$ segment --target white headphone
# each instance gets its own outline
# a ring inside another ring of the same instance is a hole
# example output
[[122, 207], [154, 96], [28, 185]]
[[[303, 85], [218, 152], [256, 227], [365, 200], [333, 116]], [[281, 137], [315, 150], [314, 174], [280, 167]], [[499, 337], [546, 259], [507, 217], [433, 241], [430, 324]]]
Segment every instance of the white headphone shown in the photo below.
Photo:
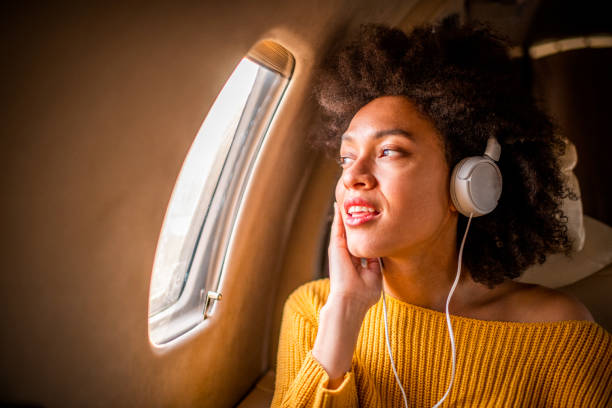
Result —
[[494, 137], [490, 137], [487, 142], [486, 150], [483, 156], [474, 156], [462, 159], [454, 168], [451, 177], [450, 191], [452, 202], [462, 215], [476, 217], [490, 213], [496, 206], [501, 194], [502, 186], [502, 178], [501, 173], [496, 163], [499, 159], [502, 148]]

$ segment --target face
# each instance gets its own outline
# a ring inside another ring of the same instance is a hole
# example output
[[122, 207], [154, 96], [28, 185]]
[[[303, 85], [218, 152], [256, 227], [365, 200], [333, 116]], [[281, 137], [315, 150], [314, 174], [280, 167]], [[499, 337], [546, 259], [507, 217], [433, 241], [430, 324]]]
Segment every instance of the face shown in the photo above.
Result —
[[449, 168], [446, 162], [441, 138], [431, 122], [420, 115], [409, 99], [399, 96], [384, 96], [371, 101], [357, 112], [344, 135], [340, 150], [340, 161], [343, 171], [336, 187], [336, 200], [341, 209], [345, 226], [349, 251], [355, 256], [371, 258], [408, 255], [433, 245], [451, 232], [456, 231], [457, 213], [452, 204], [449, 191]]

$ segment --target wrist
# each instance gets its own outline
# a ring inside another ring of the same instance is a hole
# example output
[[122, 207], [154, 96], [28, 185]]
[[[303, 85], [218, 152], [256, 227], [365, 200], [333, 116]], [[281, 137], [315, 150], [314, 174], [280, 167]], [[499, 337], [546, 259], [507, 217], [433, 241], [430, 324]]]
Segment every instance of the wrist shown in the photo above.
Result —
[[369, 306], [361, 300], [350, 297], [338, 296], [329, 296], [326, 303], [320, 311], [318, 332], [312, 351], [314, 356], [327, 372], [331, 380], [341, 379], [346, 372], [350, 371], [352, 358], [362, 324]]
[[366, 313], [371, 306], [367, 301], [355, 295], [350, 295], [342, 293], [330, 293], [324, 306], [321, 311], [333, 309], [337, 311], [343, 311], [342, 315], [351, 316], [359, 316], [363, 319]]

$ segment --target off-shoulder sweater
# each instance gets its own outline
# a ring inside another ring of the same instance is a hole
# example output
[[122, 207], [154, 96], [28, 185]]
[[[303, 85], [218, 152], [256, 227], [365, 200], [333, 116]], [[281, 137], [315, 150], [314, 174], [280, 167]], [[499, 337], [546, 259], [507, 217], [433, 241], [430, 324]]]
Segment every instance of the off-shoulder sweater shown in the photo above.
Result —
[[[597, 323], [586, 321], [566, 321], [533, 323], [488, 321], [451, 315], [456, 348], [456, 375], [449, 395], [442, 405], [447, 407], [612, 407], [612, 335]], [[384, 330], [382, 298], [368, 310], [362, 324], [353, 356], [351, 370], [345, 374], [341, 385], [333, 391], [327, 388], [329, 376], [312, 354], [319, 321], [319, 313], [329, 294], [329, 278], [306, 283], [294, 291], [285, 303], [278, 350], [275, 391], [271, 407], [404, 407], [403, 398], [394, 376], [387, 351]], [[451, 376], [451, 348], [445, 313], [405, 303], [386, 294], [390, 340], [394, 362], [411, 407], [431, 407], [445, 394]]]

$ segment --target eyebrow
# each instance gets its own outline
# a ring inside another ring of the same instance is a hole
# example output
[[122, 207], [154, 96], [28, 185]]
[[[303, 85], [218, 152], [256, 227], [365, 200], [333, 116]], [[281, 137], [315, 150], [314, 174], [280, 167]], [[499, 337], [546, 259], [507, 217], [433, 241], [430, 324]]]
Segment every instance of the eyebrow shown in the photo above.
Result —
[[[378, 131], [372, 136], [376, 139], [392, 134], [400, 135], [414, 141], [414, 135], [410, 132], [397, 128], [392, 129], [386, 129]], [[347, 133], [342, 135], [341, 140], [344, 141], [346, 140], [349, 141], [353, 139], [351, 135]]]

